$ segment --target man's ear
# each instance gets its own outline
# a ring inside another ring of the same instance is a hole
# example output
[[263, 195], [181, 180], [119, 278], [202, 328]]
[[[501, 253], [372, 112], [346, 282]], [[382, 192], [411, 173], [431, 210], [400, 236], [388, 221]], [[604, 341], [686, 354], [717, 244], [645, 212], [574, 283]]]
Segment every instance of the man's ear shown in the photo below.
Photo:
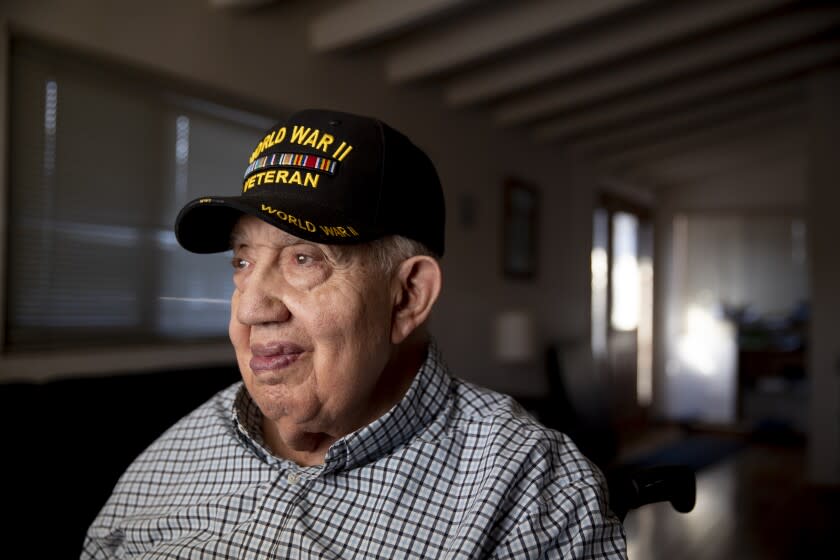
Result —
[[404, 341], [415, 329], [426, 321], [441, 290], [442, 274], [439, 264], [434, 258], [427, 256], [414, 256], [400, 263], [393, 279], [393, 287], [394, 305], [392, 321], [391, 340], [395, 345]]

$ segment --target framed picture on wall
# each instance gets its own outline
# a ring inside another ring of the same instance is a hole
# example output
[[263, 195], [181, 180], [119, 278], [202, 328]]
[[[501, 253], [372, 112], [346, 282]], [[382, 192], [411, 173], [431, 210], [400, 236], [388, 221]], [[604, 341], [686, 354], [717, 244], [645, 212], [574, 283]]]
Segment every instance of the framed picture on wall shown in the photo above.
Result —
[[537, 248], [539, 192], [535, 185], [516, 178], [507, 178], [503, 185], [502, 263], [504, 276], [519, 279], [531, 279], [536, 276], [537, 260]]

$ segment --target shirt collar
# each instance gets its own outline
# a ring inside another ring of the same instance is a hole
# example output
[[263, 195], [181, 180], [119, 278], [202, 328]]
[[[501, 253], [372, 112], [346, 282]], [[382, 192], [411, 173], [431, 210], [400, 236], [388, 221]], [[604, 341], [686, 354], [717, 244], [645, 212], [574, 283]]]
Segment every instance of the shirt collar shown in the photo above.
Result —
[[403, 398], [386, 413], [369, 424], [335, 442], [328, 451], [325, 460], [326, 470], [355, 468], [375, 460], [393, 451], [408, 442], [423, 431], [440, 413], [446, 404], [451, 380], [436, 344], [431, 342], [424, 362]]
[[[403, 445], [422, 432], [438, 416], [445, 406], [450, 393], [451, 379], [436, 343], [432, 341], [429, 345], [426, 358], [403, 398], [382, 416], [360, 429], [337, 440], [327, 452], [323, 472], [354, 468], [368, 463], [388, 454]], [[234, 401], [233, 414], [237, 431], [247, 444], [270, 462], [279, 461], [266, 451], [261, 432], [261, 413], [242, 384]]]

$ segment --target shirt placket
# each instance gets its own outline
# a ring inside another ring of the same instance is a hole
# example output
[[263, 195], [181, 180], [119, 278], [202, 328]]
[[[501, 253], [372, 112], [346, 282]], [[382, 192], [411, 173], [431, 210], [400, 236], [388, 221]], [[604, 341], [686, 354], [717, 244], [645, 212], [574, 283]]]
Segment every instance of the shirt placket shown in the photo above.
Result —
[[268, 558], [294, 558], [299, 556], [302, 551], [296, 549], [295, 542], [300, 540], [300, 535], [295, 534], [298, 519], [295, 512], [299, 510], [298, 505], [306, 493], [310, 476], [296, 466], [292, 466], [281, 473], [270, 489], [265, 502], [265, 507], [261, 507], [258, 514], [259, 524], [271, 532], [267, 536], [266, 541], [270, 546]]
[[[291, 558], [284, 553], [291, 550], [294, 541], [295, 515], [296, 506], [305, 493], [306, 480], [299, 468], [294, 466], [285, 468], [276, 468], [276, 475], [270, 483], [264, 496], [257, 506], [255, 516], [246, 541], [244, 558]], [[265, 555], [266, 550], [272, 551], [269, 555]]]

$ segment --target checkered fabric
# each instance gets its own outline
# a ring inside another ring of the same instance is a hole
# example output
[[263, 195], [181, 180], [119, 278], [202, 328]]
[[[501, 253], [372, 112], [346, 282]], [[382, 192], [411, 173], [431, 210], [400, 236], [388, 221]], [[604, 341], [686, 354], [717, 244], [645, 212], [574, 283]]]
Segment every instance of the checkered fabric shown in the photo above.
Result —
[[378, 420], [332, 444], [322, 465], [306, 468], [271, 455], [260, 436], [260, 413], [240, 382], [227, 388], [173, 426], [137, 458], [120, 479], [111, 496], [88, 531], [80, 558], [209, 559], [437, 559], [619, 559], [626, 558], [625, 532], [620, 522], [608, 509], [604, 478], [566, 436], [537, 424], [513, 399], [451, 377], [433, 343], [425, 362], [404, 398]]

